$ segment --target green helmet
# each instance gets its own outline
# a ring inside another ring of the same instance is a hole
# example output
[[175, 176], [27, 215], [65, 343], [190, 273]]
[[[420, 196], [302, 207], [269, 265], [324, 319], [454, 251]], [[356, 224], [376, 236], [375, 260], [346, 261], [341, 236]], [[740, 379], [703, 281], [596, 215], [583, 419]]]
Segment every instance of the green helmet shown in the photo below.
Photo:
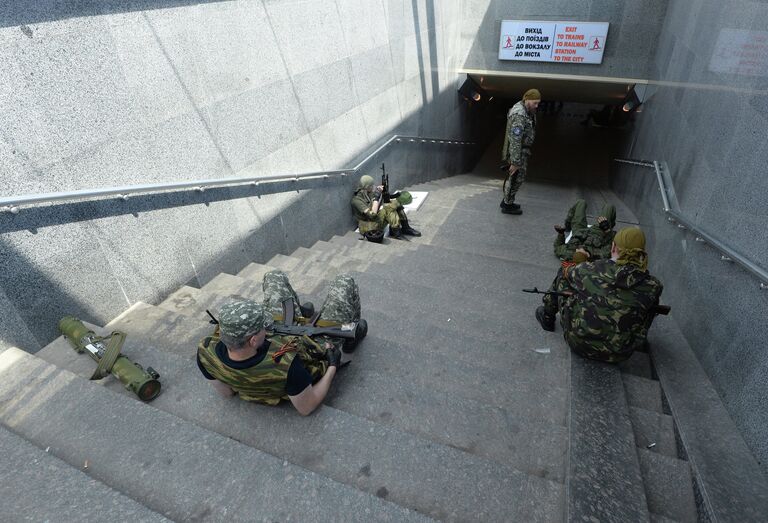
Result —
[[413, 200], [411, 193], [407, 191], [402, 191], [397, 197], [398, 202], [403, 205], [409, 205]]
[[373, 177], [368, 175], [365, 175], [360, 178], [360, 187], [365, 188], [369, 187], [374, 185], [374, 181]]

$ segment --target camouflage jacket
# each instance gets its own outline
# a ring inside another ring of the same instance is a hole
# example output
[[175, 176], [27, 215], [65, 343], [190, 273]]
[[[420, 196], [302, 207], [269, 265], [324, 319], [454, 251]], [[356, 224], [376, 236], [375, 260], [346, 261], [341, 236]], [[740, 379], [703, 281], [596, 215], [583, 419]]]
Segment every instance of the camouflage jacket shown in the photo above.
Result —
[[571, 261], [577, 248], [582, 248], [589, 253], [591, 262], [601, 259], [607, 259], [611, 257], [611, 247], [615, 234], [615, 230], [604, 231], [597, 226], [593, 226], [584, 230], [574, 231], [569, 242], [565, 243], [565, 234], [558, 233], [554, 242], [554, 253], [560, 260]]
[[529, 114], [525, 107], [524, 102], [520, 101], [509, 110], [507, 118], [507, 125], [505, 133], [505, 139], [502, 151], [502, 161], [506, 161], [514, 165], [519, 166], [523, 165], [523, 155], [530, 155], [530, 149], [534, 143], [535, 135], [536, 118], [535, 114]]
[[286, 336], [269, 336], [270, 344], [266, 355], [262, 361], [247, 369], [234, 369], [223, 363], [216, 354], [216, 345], [220, 342], [218, 328], [212, 335], [201, 340], [198, 346], [198, 359], [207, 372], [217, 380], [231, 387], [242, 399], [275, 406], [282, 400], [287, 400], [286, 387], [288, 371], [297, 354], [315, 382], [322, 377], [327, 369], [327, 363], [324, 359], [325, 351], [308, 337]]
[[373, 202], [371, 195], [365, 189], [361, 188], [356, 190], [352, 199], [351, 200], [351, 205], [355, 218], [359, 221], [376, 221], [376, 214], [372, 213], [371, 209]]
[[580, 348], [584, 352], [597, 352], [605, 354], [604, 360], [617, 362], [627, 358], [646, 341], [647, 333], [654, 316], [653, 307], [658, 304], [663, 287], [660, 281], [648, 273], [632, 265], [619, 266], [611, 259], [585, 263], [563, 269], [565, 283], [563, 287], [574, 294], [570, 297], [560, 300], [561, 320], [566, 340], [570, 346]]

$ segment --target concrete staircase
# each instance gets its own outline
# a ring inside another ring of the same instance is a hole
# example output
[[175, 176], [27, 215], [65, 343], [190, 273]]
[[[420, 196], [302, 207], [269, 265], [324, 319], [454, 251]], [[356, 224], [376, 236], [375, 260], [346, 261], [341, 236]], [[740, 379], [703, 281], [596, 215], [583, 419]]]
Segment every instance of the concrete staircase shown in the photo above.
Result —
[[[531, 182], [525, 186], [522, 217], [498, 213], [501, 179], [463, 174], [410, 188], [431, 192], [423, 207], [410, 218], [425, 235], [408, 241], [386, 240], [383, 246], [364, 242], [351, 232], [242, 269], [238, 274], [220, 274], [202, 288], [182, 287], [158, 305], [138, 303], [98, 331], [123, 330], [129, 334], [123, 353], [160, 371], [164, 392], [148, 405], [138, 401], [111, 377], [88, 383], [94, 362], [73, 352], [61, 337], [33, 356], [12, 348], [0, 354], [0, 462], [4, 471], [20, 469], [21, 474], [0, 483], [0, 492], [17, 502], [0, 506], [0, 520], [15, 520], [27, 516], [25, 496], [40, 492], [33, 520], [95, 520], [102, 511], [136, 520], [217, 521], [423, 521], [696, 521], [699, 515], [689, 466], [649, 354], [638, 353], [622, 366], [601, 365], [571, 357], [560, 333], [544, 333], [532, 317], [539, 299], [519, 292], [524, 286], [548, 286], [559, 264], [551, 252], [552, 229], [574, 198], [585, 197], [594, 209], [613, 196], [604, 191]], [[326, 282], [340, 272], [351, 273], [359, 283], [369, 334], [337, 377], [325, 405], [305, 419], [287, 405], [267, 407], [219, 397], [194, 364], [197, 341], [211, 330], [205, 310], [217, 311], [227, 301], [243, 297], [260, 300], [262, 274], [276, 267], [285, 271], [303, 300], [321, 304]], [[618, 201], [619, 219], [633, 219]]]

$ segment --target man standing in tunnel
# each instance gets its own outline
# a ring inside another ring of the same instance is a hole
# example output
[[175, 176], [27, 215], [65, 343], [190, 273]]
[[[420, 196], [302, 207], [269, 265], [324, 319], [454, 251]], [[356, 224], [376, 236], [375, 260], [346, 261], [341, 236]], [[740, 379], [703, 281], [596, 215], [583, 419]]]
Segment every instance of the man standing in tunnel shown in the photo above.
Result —
[[541, 93], [536, 89], [530, 89], [523, 94], [523, 99], [514, 105], [508, 112], [504, 143], [502, 151], [502, 162], [507, 166], [508, 174], [503, 186], [503, 199], [500, 205], [502, 213], [520, 215], [522, 211], [519, 205], [514, 202], [516, 194], [524, 181], [532, 146], [535, 138], [536, 112], [541, 99]]

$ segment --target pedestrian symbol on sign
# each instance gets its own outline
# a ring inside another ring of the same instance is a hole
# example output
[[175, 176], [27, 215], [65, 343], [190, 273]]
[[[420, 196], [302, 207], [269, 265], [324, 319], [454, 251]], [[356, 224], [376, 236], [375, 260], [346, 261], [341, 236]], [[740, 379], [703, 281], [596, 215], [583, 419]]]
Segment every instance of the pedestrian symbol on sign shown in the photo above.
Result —
[[602, 50], [604, 37], [598, 36], [592, 36], [591, 38], [590, 36], [591, 46], [589, 49], [591, 51], [597, 51]]
[[506, 37], [506, 41], [504, 47], [504, 49], [512, 48], [513, 46], [511, 36], [507, 35], [505, 35]]

